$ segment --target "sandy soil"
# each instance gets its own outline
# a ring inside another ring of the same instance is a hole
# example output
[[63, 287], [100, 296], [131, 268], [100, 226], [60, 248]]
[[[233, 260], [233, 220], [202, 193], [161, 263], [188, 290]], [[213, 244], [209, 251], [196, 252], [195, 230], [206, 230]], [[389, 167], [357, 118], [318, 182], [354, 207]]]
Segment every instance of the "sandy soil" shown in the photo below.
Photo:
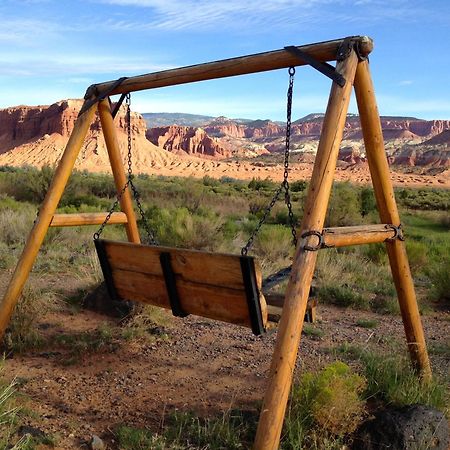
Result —
[[[121, 423], [158, 430], [168, 416], [177, 410], [194, 411], [202, 415], [212, 416], [231, 407], [254, 408], [263, 397], [271, 357], [277, 333], [273, 330], [262, 337], [255, 337], [246, 329], [191, 316], [185, 319], [171, 318], [167, 330], [169, 338], [152, 341], [114, 339], [112, 344], [96, 352], [83, 354], [77, 363], [70, 364], [70, 350], [57, 345], [55, 337], [62, 334], [71, 335], [91, 330], [108, 323], [114, 336], [119, 336], [120, 330], [116, 320], [90, 311], [83, 310], [75, 313], [69, 309], [46, 314], [40, 320], [40, 328], [50, 342], [45, 348], [6, 359], [5, 372], [7, 379], [17, 378], [20, 393], [24, 395], [26, 407], [33, 412], [27, 419], [28, 424], [57, 437], [57, 449], [71, 449], [86, 448], [85, 443], [94, 434], [101, 436], [114, 450], [114, 427]], [[295, 374], [320, 367], [336, 358], [328, 351], [345, 342], [372, 348], [379, 352], [387, 352], [394, 347], [405, 348], [402, 322], [399, 317], [378, 315], [374, 313], [341, 309], [319, 304], [319, 320], [315, 326], [324, 332], [322, 337], [303, 336]], [[426, 315], [423, 319], [428, 344], [444, 344], [450, 332], [450, 314], [443, 312]], [[431, 355], [434, 371], [444, 376], [448, 370], [448, 361], [443, 356]], [[379, 325], [374, 329], [365, 329], [356, 325], [357, 319], [377, 319]], [[0, 292], [6, 286], [7, 277], [5, 273], [1, 280]], [[61, 279], [59, 284], [74, 283], [67, 279]]]

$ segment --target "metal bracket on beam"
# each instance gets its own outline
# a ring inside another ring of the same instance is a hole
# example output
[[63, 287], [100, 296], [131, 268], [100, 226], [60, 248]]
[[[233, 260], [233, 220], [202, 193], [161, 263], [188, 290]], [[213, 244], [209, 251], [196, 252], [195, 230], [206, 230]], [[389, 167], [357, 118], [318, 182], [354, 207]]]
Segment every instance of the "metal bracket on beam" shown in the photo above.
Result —
[[361, 40], [359, 36], [351, 36], [345, 38], [341, 44], [338, 50], [336, 57], [336, 61], [342, 61], [346, 59], [350, 54], [352, 50], [355, 50], [359, 60], [363, 61], [368, 59], [368, 56], [363, 54], [361, 50]]
[[391, 242], [389, 241], [394, 241], [397, 239], [399, 239], [401, 241], [405, 241], [405, 238], [403, 234], [402, 226], [401, 224], [397, 226], [396, 226], [392, 224], [386, 224], [385, 227], [387, 229], [392, 229], [394, 232], [394, 236], [393, 236], [390, 238], [386, 239], [386, 241]]
[[115, 118], [120, 108], [123, 103], [123, 102], [128, 94], [124, 93], [126, 94], [122, 94], [120, 98], [116, 104], [115, 105], [113, 110], [112, 111], [112, 117]]
[[344, 87], [346, 81], [344, 77], [330, 64], [325, 62], [321, 62], [295, 46], [285, 46], [284, 49], [312, 67], [335, 82], [341, 87]]
[[85, 101], [80, 111], [78, 116], [81, 116], [86, 110], [90, 109], [93, 105], [106, 98], [119, 86], [129, 77], [121, 77], [114, 82], [109, 88], [102, 92], [99, 92], [96, 84], [92, 85], [88, 88], [84, 97]]
[[307, 251], [317, 251], [322, 248], [326, 247], [323, 234], [320, 231], [316, 230], [311, 230], [304, 232], [301, 236], [302, 240], [303, 239], [309, 236], [315, 236], [319, 239], [317, 245], [314, 246], [306, 245], [302, 248]]

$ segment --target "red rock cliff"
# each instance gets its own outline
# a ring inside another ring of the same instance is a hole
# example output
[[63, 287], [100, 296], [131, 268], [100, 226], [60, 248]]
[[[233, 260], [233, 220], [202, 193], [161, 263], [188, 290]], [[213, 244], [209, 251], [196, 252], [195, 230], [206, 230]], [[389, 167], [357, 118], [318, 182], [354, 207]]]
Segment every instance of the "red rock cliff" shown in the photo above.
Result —
[[[68, 138], [72, 130], [83, 102], [82, 100], [64, 100], [48, 106], [22, 106], [12, 107], [0, 110], [0, 154], [8, 151], [13, 148], [18, 147], [26, 143], [36, 141], [48, 135], [57, 134], [64, 138]], [[140, 135], [145, 137], [146, 127], [144, 119], [138, 114], [132, 112], [132, 132], [133, 136]], [[120, 131], [125, 132], [126, 125], [125, 110], [122, 106], [116, 119]], [[97, 136], [100, 128], [100, 122], [98, 116], [90, 127], [89, 136], [93, 135]]]
[[185, 153], [196, 156], [206, 156], [218, 158], [227, 157], [231, 156], [231, 151], [223, 146], [213, 138], [210, 137], [202, 128], [198, 128], [183, 126], [172, 125], [167, 127], [158, 127], [149, 129], [146, 135], [150, 142], [171, 152], [176, 153]]

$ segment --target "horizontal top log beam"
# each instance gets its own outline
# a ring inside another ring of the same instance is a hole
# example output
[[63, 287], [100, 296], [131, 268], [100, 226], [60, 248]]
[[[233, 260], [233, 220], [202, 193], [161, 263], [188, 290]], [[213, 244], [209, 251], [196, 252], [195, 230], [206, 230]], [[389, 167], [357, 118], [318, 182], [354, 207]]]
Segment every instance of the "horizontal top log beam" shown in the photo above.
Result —
[[[267, 52], [195, 65], [126, 78], [120, 85], [116, 86], [117, 80], [93, 85], [88, 88], [85, 98], [87, 99], [106, 92], [110, 95], [120, 94], [149, 89], [240, 75], [255, 73], [296, 66], [306, 65], [307, 63], [300, 60], [284, 49]], [[335, 61], [339, 50], [345, 39], [336, 40], [300, 46], [298, 48], [320, 62]], [[357, 44], [360, 55], [365, 57], [373, 50], [373, 42], [371, 38], [366, 36], [355, 36], [351, 39]]]

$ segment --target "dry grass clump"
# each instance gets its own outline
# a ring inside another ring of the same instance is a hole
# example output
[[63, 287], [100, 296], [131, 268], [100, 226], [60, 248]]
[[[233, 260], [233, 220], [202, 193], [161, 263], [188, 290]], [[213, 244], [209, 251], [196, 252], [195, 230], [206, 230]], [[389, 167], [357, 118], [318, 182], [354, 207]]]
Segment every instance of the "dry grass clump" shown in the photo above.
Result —
[[4, 340], [4, 344], [7, 350], [15, 352], [22, 352], [34, 348], [38, 348], [42, 345], [43, 341], [41, 334], [37, 326], [40, 318], [48, 310], [50, 306], [55, 304], [55, 298], [53, 294], [47, 291], [40, 289], [26, 286], [14, 310], [12, 317], [5, 334]]

